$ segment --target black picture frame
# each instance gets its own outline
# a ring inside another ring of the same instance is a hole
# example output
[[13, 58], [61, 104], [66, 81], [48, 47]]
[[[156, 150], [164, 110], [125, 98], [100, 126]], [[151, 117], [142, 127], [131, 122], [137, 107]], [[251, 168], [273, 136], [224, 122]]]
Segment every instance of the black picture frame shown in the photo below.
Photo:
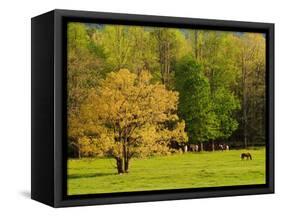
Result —
[[[32, 91], [32, 119], [31, 170], [32, 174], [31, 181], [31, 198], [54, 207], [107, 204], [152, 201], [198, 198], [230, 196], [259, 194], [274, 193], [274, 23], [263, 23], [232, 21], [185, 18], [141, 15], [63, 10], [54, 10], [33, 18], [31, 23], [32, 27], [31, 31], [32, 61], [31, 67]], [[66, 196], [67, 148], [66, 142], [67, 136], [66, 98], [67, 94], [66, 85], [66, 23], [70, 21], [89, 22], [115, 24], [170, 27], [232, 31], [247, 32], [257, 32], [266, 34], [266, 68], [267, 128], [266, 135], [267, 139], [266, 154], [266, 184], [258, 185], [221, 187], [212, 187], [196, 189], [184, 189], [118, 193]]]

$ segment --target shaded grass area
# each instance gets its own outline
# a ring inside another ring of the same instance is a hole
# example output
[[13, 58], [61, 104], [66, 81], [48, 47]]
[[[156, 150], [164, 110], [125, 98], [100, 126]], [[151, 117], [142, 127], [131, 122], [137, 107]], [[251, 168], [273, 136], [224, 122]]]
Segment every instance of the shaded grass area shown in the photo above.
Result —
[[[190, 153], [144, 159], [132, 159], [130, 166], [130, 173], [121, 175], [118, 175], [115, 166], [115, 159], [83, 159], [77, 160], [72, 159], [68, 160], [68, 194], [72, 195], [117, 192], [124, 192], [169, 189], [190, 188], [226, 186], [240, 185], [265, 184], [265, 148], [254, 150], [233, 150], [225, 152], [214, 152]], [[254, 160], [241, 160], [239, 155], [243, 152], [250, 152]]]

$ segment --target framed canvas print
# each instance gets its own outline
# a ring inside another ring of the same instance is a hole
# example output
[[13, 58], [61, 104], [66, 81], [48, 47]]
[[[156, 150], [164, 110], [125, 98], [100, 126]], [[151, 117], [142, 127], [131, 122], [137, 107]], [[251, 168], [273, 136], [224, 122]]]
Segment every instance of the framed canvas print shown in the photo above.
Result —
[[55, 207], [195, 198], [274, 193], [274, 26], [275, 24], [137, 15], [61, 10], [55, 10], [32, 19], [32, 198], [36, 200]]

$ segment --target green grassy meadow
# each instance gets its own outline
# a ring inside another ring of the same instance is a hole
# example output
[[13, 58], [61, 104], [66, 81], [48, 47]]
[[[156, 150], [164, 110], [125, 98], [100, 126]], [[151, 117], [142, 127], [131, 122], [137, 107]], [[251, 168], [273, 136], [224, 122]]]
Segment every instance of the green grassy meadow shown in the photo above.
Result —
[[[129, 174], [118, 175], [115, 166], [115, 159], [98, 159], [94, 158], [76, 159], [72, 159], [68, 160], [68, 195], [91, 194], [99, 193], [122, 192], [156, 190], [169, 189], [226, 186], [242, 185], [261, 184], [265, 184], [265, 149], [259, 149], [255, 150], [233, 150], [225, 152], [218, 151], [214, 152], [210, 152], [177, 154], [169, 156], [146, 158], [148, 159], [131, 159], [130, 170]], [[243, 152], [250, 152], [254, 160], [241, 160], [239, 155]]]

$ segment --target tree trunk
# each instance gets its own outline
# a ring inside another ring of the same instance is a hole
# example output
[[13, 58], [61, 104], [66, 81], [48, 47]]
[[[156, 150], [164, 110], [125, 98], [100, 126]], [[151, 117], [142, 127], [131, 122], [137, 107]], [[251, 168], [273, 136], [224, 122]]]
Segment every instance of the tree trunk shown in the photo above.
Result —
[[247, 140], [247, 131], [248, 130], [244, 129], [244, 146], [246, 150], [248, 145], [247, 144], [248, 141]]
[[118, 174], [120, 174], [124, 173], [123, 164], [123, 159], [119, 157], [116, 157], [116, 162]]
[[169, 87], [170, 81], [170, 59], [171, 51], [170, 53], [171, 47], [170, 49], [170, 44], [169, 40], [170, 40], [168, 35], [166, 35], [165, 31], [160, 30], [157, 35], [158, 45], [159, 59], [160, 69], [161, 79], [163, 84], [167, 87]]
[[[127, 173], [129, 172], [129, 162], [130, 158], [129, 153], [130, 155], [129, 150], [129, 148], [125, 145], [124, 144], [123, 149], [124, 165], [124, 172]], [[127, 139], [125, 141], [127, 144]]]
[[78, 150], [78, 158], [81, 159], [81, 146], [79, 144], [77, 148]]
[[204, 151], [203, 144], [201, 141], [200, 146], [200, 150], [201, 152]]
[[197, 61], [199, 58], [199, 53], [198, 38], [198, 30], [194, 30], [194, 47], [195, 57]]
[[215, 151], [214, 139], [213, 141], [212, 139], [212, 151]]
[[245, 150], [247, 147], [247, 143], [248, 131], [247, 126], [248, 128], [247, 119], [248, 119], [247, 114], [247, 92], [246, 79], [247, 81], [246, 74], [247, 74], [245, 65], [244, 58], [242, 58], [242, 74], [243, 96], [243, 128], [244, 140], [244, 144]]
[[125, 161], [124, 167], [126, 168], [124, 169], [126, 174], [127, 173], [129, 172], [129, 159], [128, 157]]

